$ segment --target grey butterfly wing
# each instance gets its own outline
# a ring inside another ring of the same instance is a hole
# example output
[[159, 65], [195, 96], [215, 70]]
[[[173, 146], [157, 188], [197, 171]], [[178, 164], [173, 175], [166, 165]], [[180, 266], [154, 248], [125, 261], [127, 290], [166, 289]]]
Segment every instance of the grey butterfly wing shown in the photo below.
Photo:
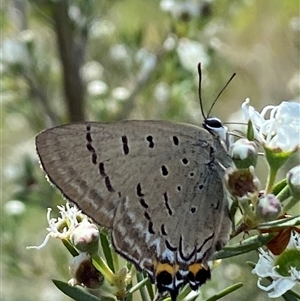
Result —
[[152, 275], [155, 261], [179, 262], [187, 265], [202, 259], [206, 260], [218, 245], [223, 245], [228, 239], [230, 221], [228, 217], [222, 179], [223, 171], [214, 157], [213, 150], [217, 140], [204, 130], [193, 126], [160, 121], [130, 121], [116, 124], [82, 123], [57, 127], [41, 133], [36, 140], [37, 150], [44, 168], [49, 178], [62, 192], [70, 200], [76, 203], [86, 214], [94, 219], [98, 224], [112, 229], [112, 239], [116, 250]]
[[[139, 125], [140, 140], [145, 139], [151, 131], [153, 140], [153, 148], [148, 146], [145, 162], [135, 157], [133, 153], [133, 159], [142, 171], [132, 184], [133, 190], [128, 192], [125, 199], [119, 205], [115, 215], [112, 236], [114, 245], [117, 250], [146, 271], [152, 276], [156, 268], [152, 265], [157, 261], [178, 264], [186, 269], [193, 262], [206, 262], [213, 252], [221, 247], [229, 240], [230, 224], [227, 201], [223, 185], [224, 170], [214, 156], [214, 147], [218, 148], [218, 156], [222, 158], [221, 154], [223, 148], [223, 156], [222, 165], [229, 166], [231, 161], [219, 141], [206, 131], [194, 126], [162, 122], [151, 129], [147, 123]], [[164, 127], [162, 132], [158, 130], [157, 126]]]

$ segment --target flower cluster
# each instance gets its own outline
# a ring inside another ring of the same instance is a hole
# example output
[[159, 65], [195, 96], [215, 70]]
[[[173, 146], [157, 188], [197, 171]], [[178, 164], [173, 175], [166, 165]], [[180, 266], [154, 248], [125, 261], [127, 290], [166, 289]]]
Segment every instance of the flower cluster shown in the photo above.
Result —
[[[270, 298], [276, 298], [282, 295], [287, 291], [293, 288], [300, 279], [300, 234], [296, 231], [292, 231], [290, 234], [290, 239], [288, 244], [283, 252], [277, 256], [273, 254], [270, 250], [266, 250], [266, 251], [259, 247], [259, 259], [255, 267], [251, 272], [259, 277], [257, 283], [258, 287], [265, 291], [267, 291]], [[262, 278], [266, 278], [269, 277], [272, 279], [272, 283], [267, 286], [263, 286], [261, 283]]]
[[26, 249], [40, 249], [45, 247], [51, 237], [60, 239], [64, 244], [73, 256], [70, 265], [70, 273], [72, 277], [68, 282], [71, 286], [80, 285], [91, 289], [100, 288], [108, 295], [124, 296], [126, 287], [131, 280], [131, 276], [126, 267], [122, 268], [117, 274], [113, 273], [104, 260], [98, 255], [99, 249], [99, 239], [100, 235], [98, 227], [74, 205], [67, 203], [66, 206], [58, 206], [60, 217], [51, 219], [50, 215], [52, 211], [50, 207], [47, 212], [47, 218], [49, 227], [47, 229], [48, 233], [45, 238], [43, 243], [38, 246], [30, 246]]
[[[230, 154], [236, 165], [236, 169], [227, 169], [225, 179], [229, 192], [240, 208], [243, 214], [242, 219], [237, 223], [237, 227], [232, 237], [243, 231], [254, 229], [258, 230], [259, 234], [269, 235], [269, 239], [266, 244], [267, 249], [259, 248], [259, 260], [252, 272], [258, 276], [258, 287], [267, 292], [271, 299], [282, 295], [292, 288], [300, 279], [300, 231], [298, 227], [300, 223], [300, 215], [293, 217], [286, 215], [296, 204], [299, 208], [300, 192], [300, 165], [296, 166], [290, 170], [282, 181], [275, 183], [277, 172], [285, 163], [300, 147], [300, 103], [283, 101], [279, 106], [267, 106], [259, 114], [249, 103], [249, 98], [241, 106], [248, 125], [247, 138], [238, 139], [230, 148]], [[263, 190], [259, 189], [261, 180], [256, 174], [255, 169], [257, 162], [259, 146], [261, 147], [268, 166], [268, 176], [266, 186]], [[261, 278], [267, 278], [272, 281], [270, 285], [264, 287], [261, 283]]]

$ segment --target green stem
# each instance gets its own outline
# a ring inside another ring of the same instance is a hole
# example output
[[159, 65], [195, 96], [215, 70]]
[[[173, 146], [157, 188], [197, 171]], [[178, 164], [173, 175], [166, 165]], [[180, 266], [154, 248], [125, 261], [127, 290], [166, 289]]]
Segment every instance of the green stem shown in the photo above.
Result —
[[287, 182], [285, 177], [284, 179], [283, 179], [274, 185], [273, 188], [272, 193], [277, 196], [287, 185]]
[[248, 217], [250, 219], [251, 223], [252, 224], [256, 219], [256, 218], [255, 214], [250, 206], [250, 204], [246, 199], [245, 201], [241, 201], [240, 204], [243, 209], [244, 213], [244, 216]]
[[112, 249], [111, 250], [111, 254], [113, 263], [115, 270], [115, 271], [119, 271], [120, 267], [119, 262], [119, 257], [117, 253]]
[[210, 298], [205, 301], [214, 301], [218, 300], [227, 295], [238, 289], [243, 286], [243, 283], [239, 282], [241, 283], [237, 283], [223, 290], [217, 294]]
[[142, 285], [139, 287], [139, 291], [141, 296], [142, 301], [147, 301], [149, 300], [146, 292], [145, 285], [145, 284], [148, 279], [144, 279], [141, 273], [138, 272], [136, 275], [138, 283]]
[[267, 182], [265, 190], [265, 194], [267, 194], [271, 193], [273, 188], [276, 177], [278, 170], [278, 168], [269, 166], [269, 172], [267, 180]]
[[291, 194], [290, 191], [290, 189], [288, 185], [286, 185], [276, 196], [280, 201], [281, 202], [282, 202], [289, 198]]

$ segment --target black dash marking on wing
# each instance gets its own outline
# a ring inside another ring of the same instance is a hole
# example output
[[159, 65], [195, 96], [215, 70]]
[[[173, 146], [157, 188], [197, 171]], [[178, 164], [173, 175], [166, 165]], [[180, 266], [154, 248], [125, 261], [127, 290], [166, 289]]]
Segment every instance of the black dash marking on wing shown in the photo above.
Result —
[[195, 247], [193, 251], [187, 256], [186, 257], [183, 253], [182, 237], [183, 236], [180, 236], [179, 245], [179, 254], [182, 259], [186, 261], [190, 261], [193, 256], [194, 256], [196, 252], [197, 250], [195, 245]]
[[86, 127], [87, 132], [86, 135], [86, 139], [87, 143], [86, 146], [89, 152], [91, 153], [92, 157], [92, 162], [93, 164], [97, 164], [97, 157], [96, 152], [93, 146], [92, 145], [92, 139], [90, 131], [92, 126], [88, 125]]
[[201, 246], [197, 249], [197, 253], [199, 253], [207, 242], [208, 242], [212, 239], [214, 238], [214, 231], [210, 236], [206, 238]]
[[99, 164], [99, 171], [101, 176], [105, 177], [106, 175], [104, 164], [105, 163], [101, 162]]
[[141, 205], [146, 209], [149, 207], [148, 205], [142, 197], [140, 200], [139, 199]]
[[153, 222], [150, 220], [148, 223], [148, 230], [151, 234], [155, 234], [155, 232], [153, 228]]
[[111, 184], [110, 180], [108, 176], [106, 176], [105, 179], [105, 184], [109, 192], [114, 192], [115, 191]]
[[154, 234], [155, 234], [155, 231], [153, 229], [153, 223], [149, 214], [146, 210], [144, 213], [145, 218], [148, 220], [148, 229], [149, 233]]
[[148, 212], [146, 211], [145, 210], [144, 215], [147, 220], [151, 220], [151, 218]]
[[137, 188], [137, 196], [141, 197], [145, 196], [144, 195], [142, 191], [142, 188], [140, 183], [138, 183]]
[[166, 236], [167, 234], [165, 227], [165, 226], [163, 223], [161, 226], [161, 231], [162, 235]]
[[121, 137], [123, 146], [123, 151], [126, 156], [129, 152], [128, 140], [127, 135], [126, 137], [125, 135]]
[[86, 139], [90, 144], [92, 141], [91, 134], [89, 131], [86, 135]]
[[164, 203], [168, 211], [169, 215], [172, 215], [173, 213], [169, 205], [168, 200], [169, 200], [167, 192], [166, 192], [163, 194], [164, 198]]
[[170, 250], [174, 252], [175, 251], [177, 251], [177, 247], [172, 246], [168, 240], [166, 239], [165, 241], [166, 247]]

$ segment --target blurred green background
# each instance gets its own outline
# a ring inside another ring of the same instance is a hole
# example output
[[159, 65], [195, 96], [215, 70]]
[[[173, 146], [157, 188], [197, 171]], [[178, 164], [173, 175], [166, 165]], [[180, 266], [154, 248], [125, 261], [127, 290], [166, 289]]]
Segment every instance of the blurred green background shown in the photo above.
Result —
[[[92, 120], [110, 122], [126, 119], [161, 119], [200, 124], [202, 120], [198, 97], [197, 63], [201, 61], [203, 69], [202, 95], [206, 111], [233, 72], [238, 73], [214, 107], [213, 114], [225, 121], [240, 121], [240, 105], [247, 96], [255, 108], [261, 110], [266, 104], [278, 104], [283, 100], [299, 100], [300, 90], [300, 64], [299, 53], [300, 9], [298, 0], [238, 0], [184, 1], [165, 0], [159, 1], [124, 0], [115, 1], [76, 0], [72, 1], [54, 0], [8, 0], [1, 3], [1, 200], [1, 297], [3, 301], [36, 300], [44, 301], [69, 299], [56, 289], [50, 279], [69, 280], [68, 263], [71, 258], [59, 241], [53, 240], [42, 250], [26, 250], [27, 245], [40, 245], [46, 234], [46, 208], [65, 203], [58, 192], [48, 184], [39, 166], [33, 141], [37, 133], [44, 129], [58, 124], [81, 120]], [[246, 264], [246, 260], [256, 261], [258, 255], [254, 252], [229, 260], [224, 260], [219, 268], [213, 271], [213, 280], [202, 288], [204, 299], [228, 286], [241, 280], [245, 286], [222, 301], [245, 300], [261, 301], [268, 300], [267, 295], [256, 287], [257, 279]], [[265, 164], [258, 175], [263, 180]]]

